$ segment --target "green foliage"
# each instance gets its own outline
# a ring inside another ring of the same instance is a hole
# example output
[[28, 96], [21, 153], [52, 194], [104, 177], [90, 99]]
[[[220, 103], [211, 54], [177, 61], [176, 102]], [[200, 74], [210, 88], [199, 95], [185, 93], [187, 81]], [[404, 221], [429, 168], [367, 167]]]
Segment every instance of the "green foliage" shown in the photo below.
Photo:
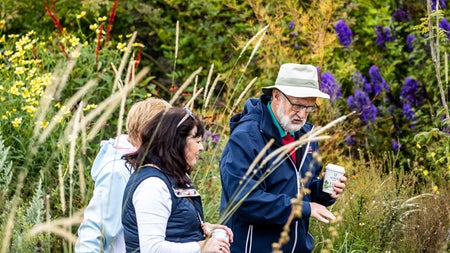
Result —
[[3, 139], [0, 134], [0, 187], [0, 194], [0, 201], [3, 201], [5, 197], [8, 197], [11, 182], [13, 174], [12, 171], [12, 162], [7, 160], [9, 151], [9, 147], [5, 147]]
[[[450, 227], [450, 222], [448, 214], [449, 202], [449, 196], [445, 194], [437, 195], [429, 178], [423, 183], [419, 183], [420, 179], [416, 176], [402, 171], [391, 169], [389, 174], [384, 174], [381, 159], [389, 162], [390, 166], [395, 166], [395, 157], [391, 154], [387, 154], [382, 158], [377, 158], [372, 155], [365, 155], [361, 152], [357, 158], [346, 165], [350, 179], [345, 193], [331, 209], [338, 217], [337, 221], [329, 225], [320, 223], [314, 220], [311, 225], [312, 233], [316, 235], [316, 247], [314, 252], [320, 252], [324, 250], [331, 250], [335, 252], [347, 252], [351, 251], [366, 252], [444, 252], [446, 247], [447, 232]], [[422, 194], [416, 195], [416, 191]]]

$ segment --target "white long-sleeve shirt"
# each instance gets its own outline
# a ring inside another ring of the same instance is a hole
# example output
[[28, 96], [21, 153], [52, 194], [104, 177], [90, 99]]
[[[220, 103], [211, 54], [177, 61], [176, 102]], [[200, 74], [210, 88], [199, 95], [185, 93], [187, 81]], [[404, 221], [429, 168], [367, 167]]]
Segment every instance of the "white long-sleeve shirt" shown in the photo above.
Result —
[[171, 253], [175, 252], [182, 253], [200, 253], [200, 246], [197, 242], [181, 243], [170, 242], [165, 240], [166, 228], [171, 212], [172, 204], [171, 195], [167, 186], [162, 179], [155, 177], [150, 177], [141, 182], [134, 192], [132, 201], [135, 208], [138, 229], [140, 248], [141, 253]]

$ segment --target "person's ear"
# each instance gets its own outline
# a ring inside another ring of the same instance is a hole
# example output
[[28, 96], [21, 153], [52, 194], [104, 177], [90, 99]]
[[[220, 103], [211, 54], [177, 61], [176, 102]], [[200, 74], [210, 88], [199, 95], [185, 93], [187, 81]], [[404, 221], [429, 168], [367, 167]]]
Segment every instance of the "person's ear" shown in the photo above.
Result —
[[273, 100], [278, 101], [280, 98], [280, 93], [277, 89], [273, 89], [272, 92], [272, 101], [275, 101]]

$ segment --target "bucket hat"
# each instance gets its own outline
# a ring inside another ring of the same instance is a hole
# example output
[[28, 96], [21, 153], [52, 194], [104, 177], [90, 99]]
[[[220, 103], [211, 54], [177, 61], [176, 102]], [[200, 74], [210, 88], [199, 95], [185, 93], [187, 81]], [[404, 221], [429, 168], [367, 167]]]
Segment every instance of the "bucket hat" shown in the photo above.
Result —
[[277, 89], [287, 95], [294, 97], [311, 97], [331, 99], [329, 95], [320, 91], [319, 87], [318, 76], [318, 72], [316, 67], [312, 65], [298, 64], [290, 63], [282, 64], [275, 82], [275, 85], [267, 87], [262, 88], [264, 94], [271, 95], [273, 89]]

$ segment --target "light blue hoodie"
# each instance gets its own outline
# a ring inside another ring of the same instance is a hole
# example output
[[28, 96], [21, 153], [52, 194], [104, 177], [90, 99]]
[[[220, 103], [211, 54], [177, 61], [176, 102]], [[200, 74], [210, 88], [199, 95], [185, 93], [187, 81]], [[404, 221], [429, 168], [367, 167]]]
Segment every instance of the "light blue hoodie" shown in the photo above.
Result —
[[115, 139], [110, 139], [107, 141], [102, 141], [100, 150], [94, 161], [91, 171], [91, 175], [95, 185], [93, 195], [84, 213], [84, 219], [78, 230], [78, 239], [74, 249], [76, 253], [93, 252], [125, 252], [125, 245], [121, 220], [122, 212], [122, 202], [124, 190], [130, 176], [130, 172], [125, 166], [125, 160], [120, 158], [125, 154], [130, 153], [136, 150], [127, 139], [128, 135], [122, 135]]

